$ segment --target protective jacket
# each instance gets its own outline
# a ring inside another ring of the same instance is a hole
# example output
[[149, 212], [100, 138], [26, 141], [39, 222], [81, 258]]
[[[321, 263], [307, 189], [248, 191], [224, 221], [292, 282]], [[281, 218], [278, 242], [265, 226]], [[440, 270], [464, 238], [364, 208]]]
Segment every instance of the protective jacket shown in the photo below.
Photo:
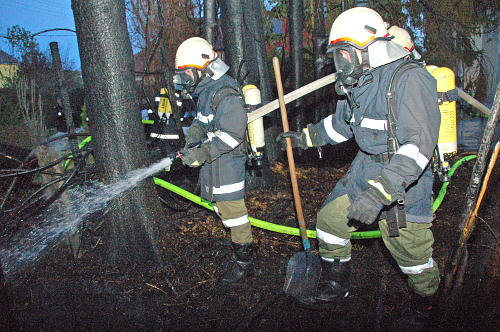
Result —
[[[352, 91], [352, 99], [354, 103], [351, 107], [345, 99], [338, 102], [336, 113], [327, 117], [315, 125], [309, 125], [309, 133], [313, 144], [317, 146], [341, 143], [354, 137], [360, 149], [347, 174], [334, 188], [327, 200], [329, 202], [347, 193], [351, 202], [370, 185], [366, 182], [375, 178], [382, 171], [399, 192], [405, 192], [405, 205], [407, 221], [419, 223], [430, 223], [432, 219], [432, 197], [433, 175], [429, 163], [438, 139], [440, 124], [440, 112], [438, 107], [436, 81], [424, 68], [413, 68], [404, 72], [396, 84], [396, 137], [399, 143], [399, 148], [389, 160], [387, 138], [387, 119], [388, 109], [386, 96], [390, 80], [397, 66], [406, 60], [402, 59], [373, 69], [361, 77], [357, 85]], [[384, 218], [383, 212], [380, 218]]]
[[[201, 197], [209, 201], [226, 201], [243, 199], [245, 186], [245, 163], [247, 157], [245, 151], [245, 134], [247, 123], [247, 116], [238, 83], [226, 74], [216, 80], [206, 77], [199, 83], [195, 91], [198, 96], [198, 113], [188, 131], [186, 142], [192, 142], [209, 139], [201, 146], [209, 152], [209, 160], [202, 165], [200, 172]], [[225, 88], [234, 92], [226, 94], [218, 104], [217, 109], [213, 109], [212, 104], [215, 94], [220, 90]]]

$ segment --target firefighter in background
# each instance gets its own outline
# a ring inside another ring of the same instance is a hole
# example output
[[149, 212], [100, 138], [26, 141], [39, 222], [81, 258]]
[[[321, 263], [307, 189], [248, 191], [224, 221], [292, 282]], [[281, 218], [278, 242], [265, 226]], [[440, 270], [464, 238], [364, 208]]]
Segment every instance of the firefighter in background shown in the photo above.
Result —
[[[434, 171], [443, 183], [449, 181], [450, 160], [457, 152], [456, 104], [456, 102], [459, 98], [455, 83], [455, 77], [454, 73], [451, 69], [444, 67], [439, 67], [427, 64], [426, 68], [437, 81], [438, 100], [441, 117], [441, 122], [437, 147], [434, 153], [433, 164]], [[414, 60], [420, 60], [421, 56], [415, 49], [411, 37], [407, 31], [397, 26], [393, 26], [387, 31], [394, 36], [393, 41], [402, 46], [411, 53], [409, 57]]]
[[[152, 111], [148, 106], [148, 104], [147, 100], [143, 98], [141, 102], [141, 117], [143, 121], [153, 120], [149, 118]], [[150, 136], [151, 130], [151, 125], [146, 123], [142, 126], [144, 127], [144, 132], [146, 140], [147, 145], [151, 144]]]
[[[409, 303], [410, 311], [402, 319], [409, 328], [416, 329], [423, 326], [428, 316], [423, 311], [437, 290], [440, 280], [438, 267], [432, 256], [433, 235], [430, 229], [433, 220], [432, 207], [433, 174], [429, 163], [438, 139], [440, 115], [437, 103], [436, 80], [422, 67], [412, 68], [404, 73], [397, 82], [395, 90], [397, 105], [393, 119], [394, 136], [389, 133], [388, 104], [386, 99], [390, 81], [397, 67], [407, 60], [408, 51], [393, 41], [381, 16], [373, 10], [365, 7], [357, 7], [341, 13], [334, 22], [330, 31], [328, 52], [333, 54], [337, 74], [336, 91], [347, 98], [337, 102], [336, 113], [327, 117], [317, 124], [310, 124], [301, 131], [281, 134], [278, 139], [284, 143], [284, 137], [291, 137], [293, 146], [304, 149], [327, 144], [337, 144], [354, 138], [360, 149], [345, 177], [338, 182], [318, 213], [316, 230], [323, 267], [322, 280], [316, 294], [312, 294], [307, 303], [333, 302], [347, 297], [350, 291], [351, 233], [357, 229], [357, 223], [370, 224], [378, 221], [384, 243], [401, 269], [408, 277], [408, 284], [414, 295]], [[406, 218], [406, 228], [397, 229], [396, 236], [388, 227], [393, 224], [392, 218], [386, 218], [396, 207], [400, 218]], [[394, 139], [397, 148], [394, 154], [390, 154], [389, 139]]]
[[163, 158], [174, 152], [181, 148], [181, 143], [179, 134], [177, 131], [176, 123], [172, 116], [172, 110], [169, 98], [168, 97], [168, 90], [165, 88], [161, 88], [159, 96], [155, 97], [155, 101], [158, 103], [157, 112], [155, 115], [152, 111], [149, 118], [155, 122], [150, 127], [150, 132], [149, 136], [151, 140], [151, 144], [154, 150], [160, 153], [159, 157]]
[[56, 97], [56, 101], [51, 114], [51, 121], [53, 126], [55, 126], [58, 132], [67, 132], [67, 127], [64, 112], [62, 100], [60, 96]]
[[404, 29], [400, 27], [396, 26], [392, 26], [388, 29], [388, 33], [394, 37], [392, 41], [398, 44], [406, 49], [410, 54], [410, 58], [414, 60], [420, 60], [421, 56], [417, 50], [415, 49], [414, 44], [409, 33]]
[[[198, 37], [193, 37], [184, 41], [178, 48], [176, 54], [175, 67], [177, 73], [175, 83], [182, 84], [188, 93], [197, 95], [197, 106], [198, 114], [187, 131], [186, 144], [181, 157], [184, 164], [193, 167], [201, 166], [200, 172], [201, 198], [214, 203], [214, 207], [225, 227], [230, 228], [233, 253], [233, 264], [223, 275], [222, 280], [230, 284], [256, 271], [253, 261], [254, 246], [251, 228], [244, 199], [245, 187], [245, 165], [247, 157], [246, 152], [245, 132], [247, 125], [247, 116], [239, 86], [235, 80], [225, 73], [230, 69], [217, 55], [207, 41]], [[195, 147], [189, 147], [200, 140], [204, 143]]]

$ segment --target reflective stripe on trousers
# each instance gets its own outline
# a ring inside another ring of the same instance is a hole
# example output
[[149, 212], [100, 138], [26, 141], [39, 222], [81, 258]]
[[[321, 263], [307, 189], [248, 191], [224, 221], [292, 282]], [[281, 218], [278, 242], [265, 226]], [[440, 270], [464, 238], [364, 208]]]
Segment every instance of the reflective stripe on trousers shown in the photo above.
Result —
[[[401, 269], [408, 277], [409, 286], [418, 294], [425, 296], [432, 295], [437, 290], [439, 283], [439, 270], [437, 264], [432, 258], [432, 247], [434, 240], [430, 228], [432, 224], [407, 223], [408, 227], [400, 230], [400, 237], [389, 237], [386, 220], [380, 220], [379, 225], [384, 243]], [[349, 221], [346, 216], [346, 211], [351, 204], [346, 194], [328, 203], [318, 212], [317, 226], [320, 255], [322, 259], [331, 260], [336, 257], [346, 261], [351, 258], [351, 250], [350, 233], [357, 229], [348, 225]]]

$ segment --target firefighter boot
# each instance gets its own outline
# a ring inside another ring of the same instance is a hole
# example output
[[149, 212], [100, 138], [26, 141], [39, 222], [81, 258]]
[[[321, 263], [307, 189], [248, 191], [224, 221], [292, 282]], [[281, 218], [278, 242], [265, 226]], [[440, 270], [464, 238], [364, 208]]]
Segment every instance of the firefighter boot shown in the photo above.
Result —
[[254, 249], [253, 247], [253, 243], [244, 244], [240, 244], [232, 242], [233, 255], [232, 264], [222, 277], [222, 281], [226, 283], [234, 283], [240, 280], [244, 277], [253, 274], [254, 270], [253, 253]]
[[340, 258], [336, 257], [333, 262], [322, 260], [322, 280], [320, 281], [318, 293], [314, 296], [313, 301], [316, 302], [333, 302], [345, 298], [349, 295], [350, 287], [350, 278], [351, 270], [350, 261], [346, 262], [340, 262]]

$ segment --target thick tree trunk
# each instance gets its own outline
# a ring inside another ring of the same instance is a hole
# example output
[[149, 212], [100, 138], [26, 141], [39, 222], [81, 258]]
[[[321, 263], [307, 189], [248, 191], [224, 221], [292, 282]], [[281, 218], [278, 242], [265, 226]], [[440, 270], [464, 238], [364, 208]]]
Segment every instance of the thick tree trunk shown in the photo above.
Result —
[[[303, 0], [291, 0], [289, 3], [289, 10], [288, 17], [290, 36], [290, 58], [292, 70], [291, 75], [291, 90], [295, 90], [304, 85], [304, 81], [303, 68], [304, 64], [303, 59], [303, 20], [304, 4]], [[300, 130], [304, 125], [304, 119], [302, 107], [303, 104], [301, 98], [292, 104], [295, 122], [295, 129]]]
[[[146, 144], [141, 123], [140, 109], [134, 85], [134, 67], [132, 49], [127, 29], [124, 1], [104, 0], [72, 0], [72, 8], [74, 13], [83, 77], [87, 99], [87, 107], [96, 160], [104, 181], [109, 183], [122, 178], [129, 171], [143, 167], [150, 163], [146, 151]], [[122, 197], [113, 201], [112, 212], [107, 215], [107, 228], [109, 232], [108, 243], [108, 262], [112, 264], [127, 263], [144, 263], [152, 260], [161, 261], [155, 241], [155, 236], [161, 211], [152, 180], [148, 179]]]
[[255, 68], [252, 67], [252, 71], [256, 71], [255, 79], [259, 86], [263, 102], [267, 102], [273, 100], [270, 81], [270, 76], [268, 66], [264, 30], [264, 25], [262, 15], [262, 9], [258, 0], [247, 0], [243, 2], [244, 22], [246, 30], [245, 32], [247, 52], [244, 53], [255, 57]]

